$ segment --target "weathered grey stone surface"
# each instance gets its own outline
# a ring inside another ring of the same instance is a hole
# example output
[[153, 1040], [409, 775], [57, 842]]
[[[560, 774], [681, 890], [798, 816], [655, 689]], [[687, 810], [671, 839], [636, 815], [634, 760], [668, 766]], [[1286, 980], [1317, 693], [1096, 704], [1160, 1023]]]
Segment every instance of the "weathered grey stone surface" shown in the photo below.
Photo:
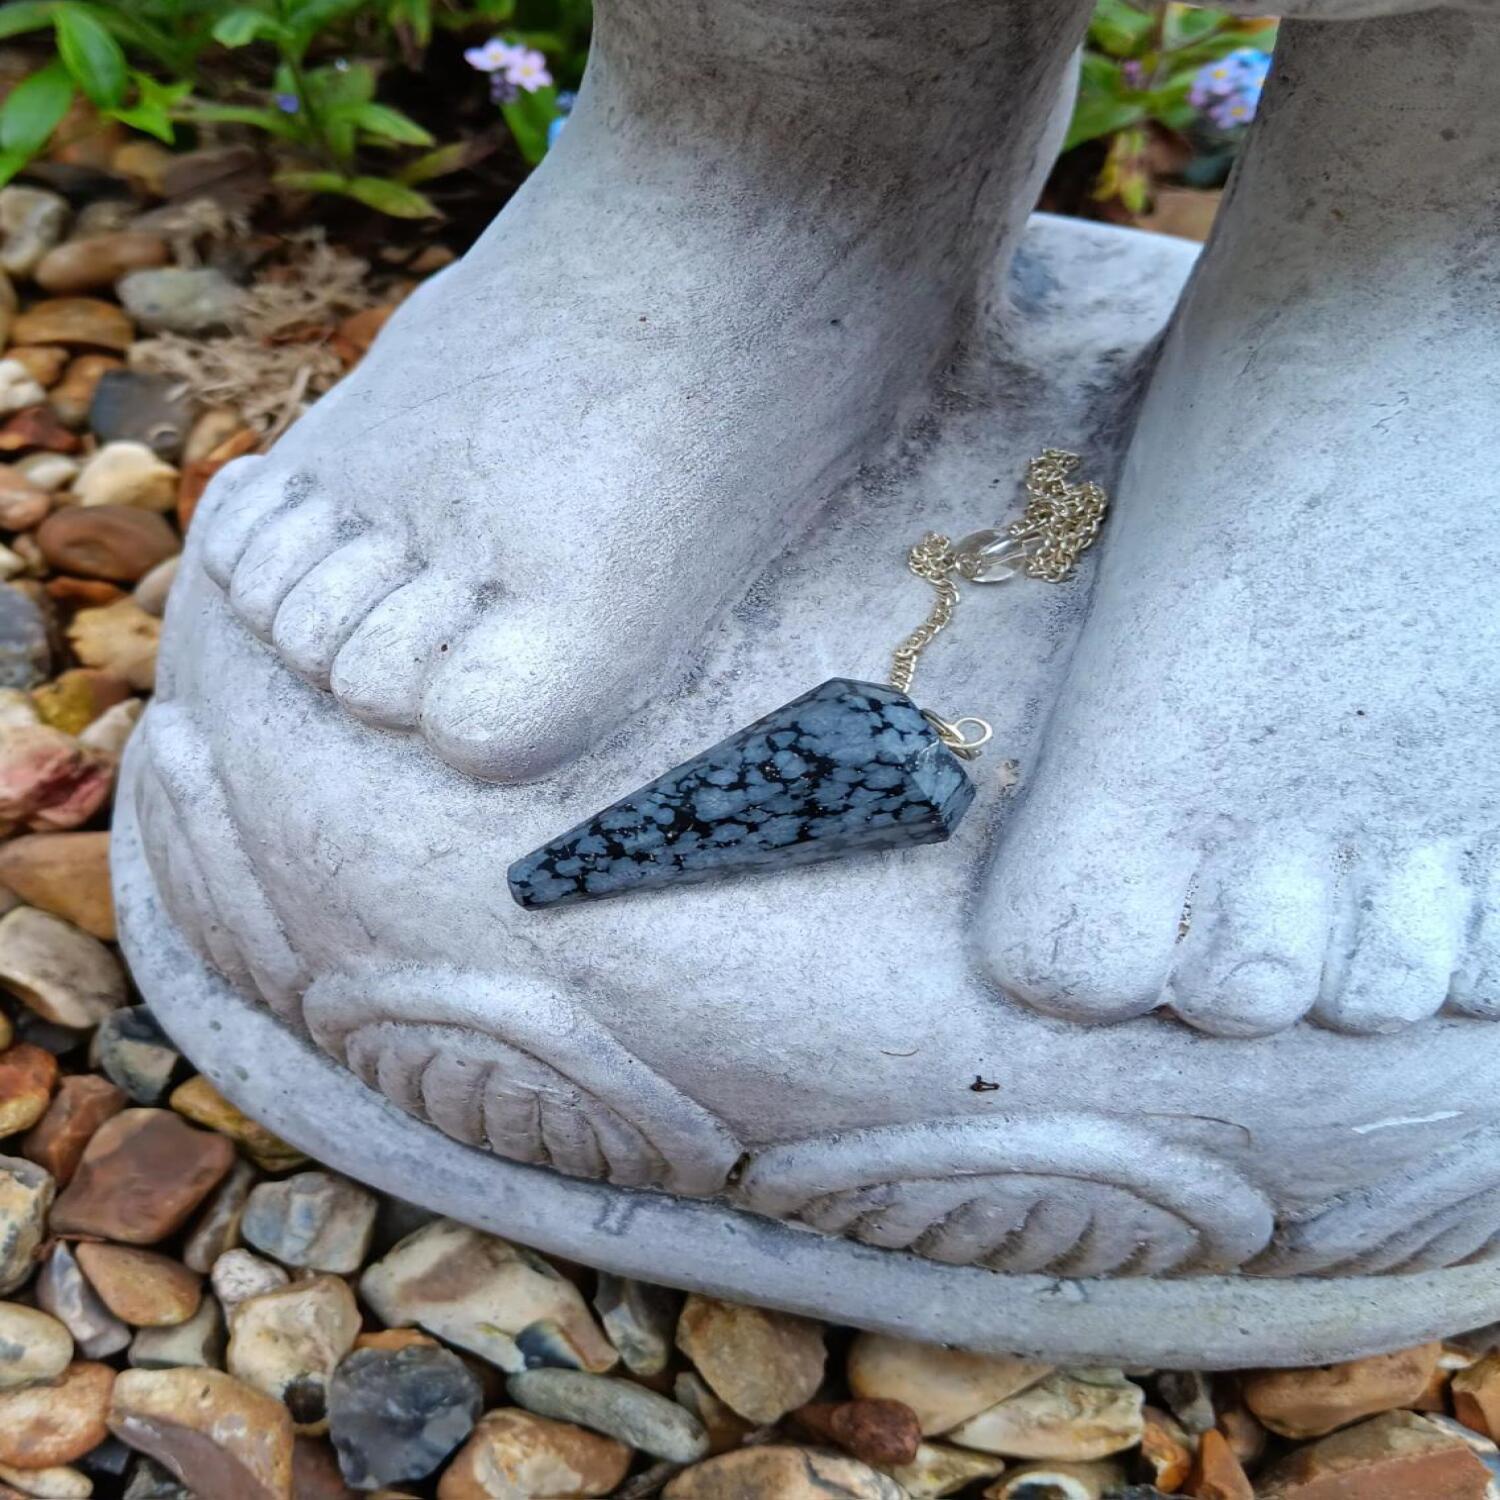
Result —
[[[160, 692], [128, 752], [115, 837], [123, 936], [152, 1009], [220, 1089], [321, 1160], [501, 1234], [627, 1273], [935, 1340], [1052, 1359], [1177, 1366], [1326, 1361], [1500, 1317], [1490, 1246], [1500, 1231], [1493, 663], [1493, 419], [1495, 246], [1471, 206], [1500, 176], [1491, 99], [1500, 28], [1488, 13], [1288, 27], [1247, 163], [1158, 359], [1156, 346], [1192, 257], [1189, 248], [1098, 226], [1021, 220], [1056, 135], [1058, 86], [1088, 6], [1025, 0], [910, 13], [870, 0], [838, 8], [672, 6], [673, 49], [663, 0], [604, 7], [590, 80], [560, 148], [466, 261], [412, 298], [364, 363], [265, 459], [228, 473], [203, 504], [167, 615]], [[917, 683], [921, 706], [994, 722], [972, 812], [947, 846], [531, 914], [503, 899], [507, 862], [757, 715], [767, 698], [840, 673], [875, 675], [928, 602], [901, 562], [913, 539], [1004, 520], [1026, 461], [1046, 445], [1072, 448], [1119, 491], [1097, 575], [967, 597]], [[938, 50], [952, 65], [893, 130], [890, 80]], [[715, 89], [645, 84], [664, 57], [711, 55]], [[603, 236], [575, 236], [580, 196], [613, 206]]]

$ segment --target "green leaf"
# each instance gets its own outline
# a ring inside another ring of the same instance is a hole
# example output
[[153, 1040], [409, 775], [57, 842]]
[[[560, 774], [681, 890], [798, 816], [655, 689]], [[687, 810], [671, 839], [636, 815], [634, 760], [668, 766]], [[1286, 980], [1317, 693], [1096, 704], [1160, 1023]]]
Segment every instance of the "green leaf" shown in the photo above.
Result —
[[247, 106], [221, 105], [191, 99], [177, 111], [180, 117], [194, 123], [242, 124], [261, 129], [278, 138], [292, 140], [298, 139], [299, 133], [291, 117], [277, 110]]
[[351, 119], [360, 130], [384, 140], [403, 145], [430, 146], [434, 144], [434, 136], [397, 109], [376, 103], [366, 103], [355, 106], [351, 112]]
[[1155, 19], [1152, 13], [1139, 9], [1127, 0], [1098, 0], [1089, 28], [1089, 39], [1096, 46], [1115, 57], [1132, 57], [1145, 48], [1154, 33]]
[[290, 29], [266, 13], [248, 8], [237, 8], [222, 16], [213, 26], [212, 36], [219, 44], [228, 48], [238, 48], [262, 39], [289, 44], [293, 39]]
[[1062, 149], [1066, 151], [1091, 140], [1110, 135], [1139, 123], [1146, 117], [1146, 111], [1138, 99], [1081, 98], [1077, 107]]
[[54, 25], [59, 54], [70, 73], [91, 103], [106, 111], [123, 103], [127, 82], [127, 67], [124, 53], [117, 41], [97, 19], [81, 6], [62, 4], [54, 11]]
[[6, 38], [42, 28], [52, 24], [54, 5], [43, 0], [14, 0], [0, 7], [0, 39]]
[[490, 154], [493, 148], [490, 143], [476, 138], [439, 147], [408, 162], [395, 174], [395, 180], [408, 185], [414, 185], [463, 170]]
[[7, 184], [25, 167], [31, 158], [29, 153], [12, 150], [0, 151], [0, 186]]
[[515, 100], [502, 106], [501, 112], [525, 160], [532, 165], [539, 163], [546, 154], [548, 128], [558, 113], [556, 105], [556, 88], [549, 86], [531, 93], [523, 93]]
[[72, 103], [75, 93], [75, 84], [61, 61], [55, 61], [31, 75], [10, 92], [0, 110], [0, 152], [21, 154], [22, 164], [44, 146]]
[[348, 190], [350, 179], [343, 174], [325, 171], [283, 171], [274, 175], [273, 181], [276, 185], [297, 191], [320, 193], [343, 193]]
[[[376, 89], [376, 76], [373, 68], [366, 64], [358, 63], [343, 67], [331, 66], [309, 70], [303, 75], [308, 96], [315, 109], [322, 110], [365, 103], [373, 100]], [[289, 74], [286, 87], [289, 92], [292, 88], [292, 80]]]
[[367, 177], [351, 178], [343, 190], [349, 196], [392, 217], [415, 219], [438, 216], [438, 210], [424, 195], [405, 185], [386, 179]]
[[173, 113], [191, 89], [187, 82], [162, 85], [148, 75], [133, 72], [131, 76], [136, 92], [136, 104], [108, 112], [111, 117], [132, 128], [152, 135], [169, 145], [174, 143]]

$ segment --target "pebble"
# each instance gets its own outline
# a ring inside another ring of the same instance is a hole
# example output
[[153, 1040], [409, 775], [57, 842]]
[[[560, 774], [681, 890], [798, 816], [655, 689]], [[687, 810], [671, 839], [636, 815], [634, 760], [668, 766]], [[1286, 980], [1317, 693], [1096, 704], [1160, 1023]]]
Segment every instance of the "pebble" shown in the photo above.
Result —
[[48, 1210], [53, 1201], [55, 1186], [51, 1175], [33, 1162], [9, 1156], [0, 1156], [0, 1295], [6, 1295], [20, 1287], [29, 1277], [46, 1230]]
[[[77, 735], [106, 711], [129, 698], [129, 685], [101, 669], [79, 667], [66, 670], [50, 681], [39, 685], [30, 693], [41, 721], [65, 733]], [[68, 918], [68, 912], [59, 908], [58, 900], [76, 902], [69, 884], [56, 890], [51, 904], [34, 900], [28, 902]], [[84, 835], [100, 842], [105, 854], [104, 863], [107, 869], [108, 833]], [[80, 870], [76, 872], [88, 895], [96, 894], [89, 884], [90, 871]], [[113, 914], [111, 908], [109, 938], [113, 938]]]
[[741, 1416], [760, 1424], [772, 1423], [793, 1409], [811, 1401], [822, 1382], [825, 1360], [823, 1325], [786, 1314], [712, 1299], [694, 1293], [687, 1298], [678, 1323], [676, 1343], [719, 1397]]
[[128, 1347], [131, 1341], [130, 1329], [107, 1309], [85, 1277], [70, 1244], [60, 1241], [55, 1244], [43, 1265], [36, 1284], [36, 1294], [39, 1305], [68, 1329], [80, 1354], [91, 1360], [103, 1360]]
[[144, 1456], [135, 1461], [130, 1480], [124, 1492], [124, 1500], [199, 1500], [168, 1471]]
[[[324, 1171], [309, 1171], [257, 1186], [250, 1193], [240, 1227], [245, 1241], [286, 1265], [327, 1272], [350, 1273], [358, 1271], [367, 1255], [378, 1205], [375, 1195], [348, 1180]], [[266, 1136], [284, 1153], [297, 1155], [267, 1132]]]
[[6, 358], [18, 361], [43, 388], [51, 387], [60, 379], [71, 357], [66, 349], [53, 345], [12, 346], [6, 353]]
[[[111, 757], [73, 737], [39, 723], [8, 725], [0, 729], [0, 825], [9, 824], [8, 832], [21, 825], [34, 831], [63, 830], [76, 827], [92, 818], [106, 802], [113, 788], [116, 763]], [[0, 664], [4, 658], [4, 639], [0, 633]], [[3, 613], [4, 588], [0, 585], [0, 617]]]
[[79, 743], [87, 749], [95, 750], [118, 759], [144, 708], [144, 700], [133, 698], [108, 709], [78, 735]]
[[351, 1490], [344, 1482], [335, 1453], [327, 1442], [298, 1435], [294, 1442], [293, 1473], [293, 1500], [359, 1500], [359, 1492]]
[[130, 1345], [128, 1359], [133, 1368], [156, 1369], [190, 1367], [223, 1368], [225, 1352], [224, 1318], [218, 1303], [212, 1296], [203, 1296], [196, 1312], [186, 1320], [173, 1326], [139, 1328]]
[[709, 1437], [700, 1420], [671, 1400], [631, 1381], [572, 1369], [538, 1368], [512, 1374], [507, 1383], [509, 1396], [517, 1404], [538, 1415], [577, 1424], [609, 1436], [660, 1459], [688, 1464], [708, 1454]]
[[167, 243], [160, 235], [127, 229], [75, 239], [57, 245], [45, 254], [35, 268], [33, 279], [42, 290], [54, 295], [69, 295], [105, 290], [127, 272], [165, 265], [170, 257]]
[[0, 1302], [0, 1391], [43, 1381], [50, 1381], [62, 1375], [72, 1361], [74, 1346], [72, 1336], [62, 1323], [44, 1311], [12, 1302]]
[[95, 349], [125, 352], [134, 341], [134, 330], [130, 317], [113, 303], [86, 297], [67, 297], [40, 301], [17, 317], [12, 325], [11, 336], [15, 343], [59, 345], [70, 348]]
[[1443, 1349], [1435, 1342], [1394, 1353], [1307, 1369], [1260, 1371], [1246, 1376], [1241, 1383], [1242, 1397], [1254, 1416], [1274, 1433], [1295, 1438], [1320, 1437], [1363, 1418], [1411, 1404], [1421, 1398], [1430, 1383]]
[[1254, 1500], [1254, 1490], [1241, 1464], [1234, 1454], [1226, 1438], [1216, 1429], [1212, 1429], [1201, 1436], [1186, 1488], [1195, 1500]]
[[228, 1317], [232, 1317], [237, 1306], [248, 1299], [272, 1292], [289, 1284], [291, 1278], [282, 1267], [242, 1249], [231, 1249], [220, 1255], [211, 1268], [210, 1279], [213, 1290]]
[[60, 572], [78, 576], [133, 583], [181, 550], [181, 542], [175, 531], [161, 515], [129, 506], [112, 504], [87, 508], [83, 506], [62, 509], [49, 516], [36, 531], [37, 541], [48, 563]]
[[82, 1270], [109, 1311], [130, 1326], [149, 1328], [175, 1327], [190, 1319], [198, 1310], [203, 1294], [202, 1279], [179, 1262], [161, 1254], [131, 1246], [84, 1242], [77, 1245], [74, 1253]]
[[238, 412], [231, 408], [219, 406], [204, 409], [192, 423], [182, 451], [181, 460], [185, 466], [199, 463], [209, 458], [220, 445], [239, 434], [245, 427]]
[[74, 358], [68, 366], [61, 381], [50, 391], [49, 402], [61, 421], [73, 428], [83, 427], [87, 421], [98, 385], [106, 373], [124, 368], [122, 361], [114, 356], [85, 353]]
[[1105, 1496], [1115, 1497], [1124, 1478], [1123, 1470], [1115, 1464], [1050, 1462], [1025, 1464], [1010, 1472], [1002, 1480], [984, 1489], [984, 1500], [1099, 1500]]
[[990, 1408], [952, 1430], [951, 1440], [963, 1446], [1012, 1457], [1083, 1462], [1109, 1456], [1139, 1443], [1143, 1430], [1143, 1391], [1122, 1377], [1112, 1381], [1085, 1380], [1066, 1372], [1056, 1372], [1038, 1384]]
[[12, 184], [0, 190], [0, 270], [12, 277], [27, 277], [34, 271], [48, 251], [60, 241], [66, 228], [70, 212], [67, 200], [60, 195], [41, 188]]
[[755, 1430], [754, 1425], [741, 1417], [719, 1399], [695, 1371], [685, 1370], [675, 1375], [672, 1391], [675, 1401], [699, 1420], [708, 1435], [709, 1444], [708, 1453], [712, 1456], [736, 1448]]
[[52, 1054], [36, 1046], [23, 1043], [0, 1052], [0, 1138], [31, 1128], [40, 1120], [48, 1108], [58, 1076], [58, 1064]]
[[145, 1006], [122, 1007], [107, 1017], [96, 1032], [93, 1044], [93, 1062], [137, 1104], [152, 1105], [160, 1102], [184, 1066], [183, 1060]]
[[35, 1497], [39, 1500], [86, 1500], [93, 1492], [93, 1482], [81, 1470], [65, 1466], [55, 1466], [37, 1469], [21, 1469], [0, 1463], [0, 1481], [22, 1494]]
[[674, 1332], [682, 1303], [682, 1294], [643, 1282], [600, 1271], [593, 1301], [606, 1335], [628, 1369], [634, 1374], [648, 1376], [659, 1374], [666, 1368], [672, 1356]]
[[113, 952], [96, 938], [60, 918], [25, 905], [0, 918], [0, 983], [46, 1020], [62, 1026], [83, 1029], [95, 1026], [126, 1001], [126, 982], [123, 968]]
[[244, 301], [243, 290], [220, 271], [212, 268], [165, 268], [134, 271], [121, 278], [115, 289], [125, 307], [146, 332], [193, 335], [232, 329], [239, 321]]
[[778, 1444], [747, 1448], [709, 1460], [679, 1473], [663, 1490], [664, 1500], [830, 1500], [906, 1500], [897, 1481], [851, 1458], [818, 1450]]
[[1195, 1435], [1208, 1431], [1217, 1424], [1216, 1405], [1208, 1375], [1195, 1371], [1164, 1371], [1157, 1376], [1157, 1384], [1162, 1398], [1178, 1421], [1188, 1433]]
[[89, 428], [101, 442], [131, 441], [143, 444], [164, 461], [175, 461], [182, 452], [192, 423], [194, 407], [180, 380], [169, 376], [126, 369], [106, 372], [98, 384], [89, 410]]
[[66, 630], [67, 638], [75, 654], [84, 665], [104, 668], [118, 675], [137, 691], [149, 691], [154, 688], [156, 663], [161, 623], [127, 598], [106, 606], [79, 610]]
[[1476, 1432], [1493, 1439], [1500, 1433], [1500, 1354], [1491, 1353], [1454, 1375], [1450, 1387], [1455, 1415], [1462, 1424]]
[[71, 453], [80, 447], [79, 438], [62, 423], [51, 404], [31, 406], [13, 414], [0, 425], [0, 453], [22, 453], [39, 449], [60, 453]]
[[14, 358], [0, 358], [0, 415], [8, 415], [43, 402], [46, 398], [45, 388], [34, 378], [27, 366]]
[[[171, 512], [176, 506], [179, 472], [143, 442], [131, 440], [107, 441], [83, 466], [73, 485], [74, 496], [81, 507], [118, 506], [131, 507], [150, 512]], [[94, 405], [100, 399], [96, 391]]]
[[290, 1414], [279, 1402], [219, 1371], [189, 1368], [162, 1370], [128, 1370], [119, 1374], [109, 1415], [109, 1427], [119, 1438], [169, 1468], [191, 1492], [208, 1500], [291, 1500], [293, 1436]]
[[831, 1443], [869, 1464], [884, 1469], [913, 1462], [920, 1446], [922, 1435], [915, 1413], [903, 1403], [884, 1399], [856, 1398], [848, 1401], [811, 1403], [792, 1412], [792, 1419], [812, 1436]]
[[472, 1432], [482, 1408], [480, 1384], [455, 1354], [447, 1350], [414, 1346], [392, 1352], [370, 1349], [355, 1351], [341, 1362], [329, 1383], [327, 1400], [331, 1437], [345, 1481], [357, 1489], [367, 1490], [424, 1478], [433, 1473]]
[[109, 1436], [105, 1420], [116, 1371], [99, 1363], [77, 1362], [55, 1380], [0, 1393], [0, 1463], [33, 1469], [72, 1464]]
[[17, 465], [0, 465], [0, 529], [8, 531], [27, 531], [39, 524], [50, 511], [52, 503], [49, 493]]
[[28, 688], [50, 671], [51, 654], [46, 623], [36, 605], [28, 596], [14, 587], [0, 585], [0, 688]]
[[178, 1230], [232, 1167], [234, 1147], [224, 1138], [193, 1129], [170, 1111], [130, 1108], [104, 1124], [89, 1143], [73, 1181], [62, 1191], [53, 1210], [52, 1227], [58, 1233], [97, 1236], [136, 1245], [152, 1245]]
[[889, 1474], [913, 1500], [936, 1500], [956, 1493], [978, 1482], [996, 1477], [1006, 1470], [1004, 1459], [943, 1444], [923, 1441], [910, 1463], [889, 1467]]
[[1194, 1441], [1171, 1415], [1146, 1405], [1143, 1409], [1142, 1458], [1151, 1468], [1156, 1485], [1168, 1493], [1179, 1491], [1186, 1482], [1191, 1471], [1194, 1454]]
[[[241, 1112], [218, 1092], [206, 1077], [197, 1075], [174, 1090], [170, 1098], [171, 1107], [186, 1118], [228, 1137], [258, 1166], [269, 1173], [282, 1172], [306, 1163], [308, 1158], [267, 1129]], [[353, 1202], [346, 1191], [354, 1186], [339, 1179], [331, 1179], [334, 1184], [333, 1194], [344, 1207], [337, 1212], [349, 1213]], [[358, 1257], [346, 1266], [318, 1268], [355, 1271], [362, 1262], [364, 1249], [360, 1248]], [[375, 1201], [372, 1195], [353, 1189], [363, 1199], [369, 1199], [372, 1225]], [[304, 1178], [328, 1178], [326, 1173], [307, 1173]], [[309, 1183], [305, 1194], [309, 1198], [317, 1197], [316, 1192]], [[303, 1261], [288, 1261], [289, 1264], [311, 1264]]]
[[0, 845], [0, 882], [31, 906], [72, 923], [97, 938], [113, 942], [116, 932], [108, 862], [109, 832], [62, 832], [20, 836]]
[[176, 577], [180, 563], [180, 555], [168, 558], [154, 567], [138, 581], [132, 593], [133, 600], [145, 612], [159, 619], [163, 617], [170, 589]]
[[236, 1304], [231, 1319], [226, 1368], [232, 1375], [286, 1403], [298, 1431], [317, 1434], [327, 1430], [328, 1384], [341, 1360], [351, 1351], [362, 1324], [359, 1309], [347, 1282], [336, 1276], [322, 1275], [244, 1299]]
[[66, 455], [48, 452], [39, 452], [27, 456], [18, 461], [13, 467], [28, 483], [50, 495], [69, 488], [82, 467], [79, 461]]
[[230, 1173], [212, 1195], [185, 1243], [183, 1254], [184, 1263], [199, 1273], [209, 1274], [217, 1260], [240, 1244], [240, 1225], [248, 1194], [258, 1180], [258, 1174], [249, 1162], [237, 1161]]
[[1258, 1478], [1255, 1492], [1259, 1500], [1484, 1500], [1489, 1491], [1489, 1471], [1465, 1442], [1419, 1414], [1395, 1410], [1291, 1452]]
[[569, 1423], [550, 1420], [521, 1410], [505, 1409], [487, 1413], [444, 1473], [437, 1488], [438, 1500], [567, 1500], [608, 1495], [623, 1482], [633, 1456], [627, 1445]]
[[597, 1326], [577, 1288], [535, 1253], [450, 1220], [438, 1219], [403, 1239], [364, 1273], [359, 1286], [365, 1301], [388, 1326], [416, 1324], [512, 1373], [536, 1364], [564, 1365], [599, 1372], [613, 1367], [618, 1357]]

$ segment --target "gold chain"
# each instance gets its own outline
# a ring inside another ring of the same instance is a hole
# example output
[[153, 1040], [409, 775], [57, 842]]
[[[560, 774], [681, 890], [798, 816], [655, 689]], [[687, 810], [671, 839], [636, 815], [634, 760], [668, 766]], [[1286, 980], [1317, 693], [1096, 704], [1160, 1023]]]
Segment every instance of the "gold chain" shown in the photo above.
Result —
[[[907, 562], [911, 572], [931, 585], [936, 592], [928, 617], [894, 651], [889, 681], [892, 688], [908, 694], [921, 655], [952, 618], [960, 596], [954, 574], [973, 582], [1001, 581], [1019, 573], [1048, 582], [1061, 583], [1071, 576], [1078, 558], [1096, 539], [1108, 505], [1106, 492], [1096, 483], [1073, 484], [1068, 481], [1082, 461], [1076, 454], [1050, 448], [1029, 463], [1025, 481], [1027, 501], [1022, 517], [1001, 532], [980, 532], [956, 545], [946, 536], [930, 532], [909, 550]], [[927, 714], [946, 744], [967, 759], [991, 736], [990, 726], [982, 720], [967, 718], [949, 722]], [[971, 723], [980, 725], [980, 735], [966, 738], [960, 726]]]

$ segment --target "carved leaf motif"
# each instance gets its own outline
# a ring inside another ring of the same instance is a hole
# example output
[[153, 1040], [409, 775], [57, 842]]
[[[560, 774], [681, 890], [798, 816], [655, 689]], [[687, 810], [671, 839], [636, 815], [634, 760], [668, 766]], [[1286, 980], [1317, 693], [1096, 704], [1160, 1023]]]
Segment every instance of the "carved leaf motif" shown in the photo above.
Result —
[[1006, 1272], [1081, 1277], [1207, 1273], [1234, 1269], [1268, 1244], [1273, 1212], [1263, 1195], [1222, 1162], [1166, 1143], [1142, 1128], [1100, 1116], [1050, 1115], [945, 1121], [870, 1130], [772, 1149], [753, 1158], [736, 1194], [745, 1207], [832, 1233], [954, 1264], [975, 1264]]

